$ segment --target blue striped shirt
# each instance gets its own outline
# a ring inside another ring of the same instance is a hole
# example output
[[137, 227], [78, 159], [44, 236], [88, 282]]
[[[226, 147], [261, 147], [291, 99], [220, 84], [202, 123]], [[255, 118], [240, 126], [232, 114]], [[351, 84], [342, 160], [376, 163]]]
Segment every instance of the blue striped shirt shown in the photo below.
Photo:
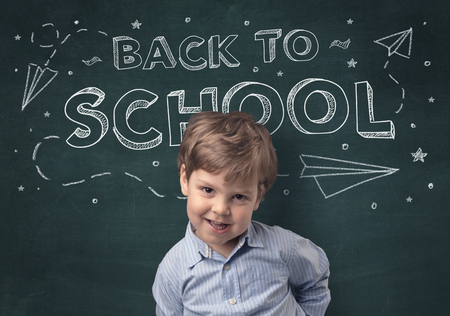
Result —
[[214, 251], [194, 234], [189, 223], [184, 239], [180, 241], [168, 252], [159, 266], [153, 286], [153, 295], [157, 304], [156, 311], [157, 315], [272, 315], [282, 316], [307, 315], [324, 315], [330, 300], [330, 292], [328, 288], [329, 262], [323, 250], [301, 236], [277, 226], [271, 227], [253, 220], [245, 233], [241, 235], [238, 244], [227, 259]]

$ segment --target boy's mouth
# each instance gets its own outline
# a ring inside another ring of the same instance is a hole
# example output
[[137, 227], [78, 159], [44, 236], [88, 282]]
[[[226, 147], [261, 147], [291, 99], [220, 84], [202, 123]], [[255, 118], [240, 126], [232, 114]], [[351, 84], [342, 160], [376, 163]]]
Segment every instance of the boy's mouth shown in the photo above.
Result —
[[228, 228], [229, 224], [222, 223], [214, 221], [207, 219], [206, 219], [209, 224], [214, 228], [220, 231], [224, 230]]

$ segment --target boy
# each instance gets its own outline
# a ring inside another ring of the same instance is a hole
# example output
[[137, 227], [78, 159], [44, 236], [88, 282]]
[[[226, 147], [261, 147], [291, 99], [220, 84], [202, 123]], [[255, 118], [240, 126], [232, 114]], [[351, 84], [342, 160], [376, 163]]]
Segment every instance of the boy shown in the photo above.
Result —
[[159, 266], [153, 286], [153, 295], [157, 304], [156, 315], [274, 315], [283, 316], [306, 315], [324, 315], [330, 300], [328, 285], [329, 265], [325, 252], [311, 242], [289, 231], [276, 226], [272, 227], [251, 220], [252, 213], [256, 210], [275, 180], [277, 173], [277, 160], [269, 132], [248, 114], [239, 111], [226, 114], [214, 112], [202, 112], [192, 116], [183, 137], [177, 161], [182, 192], [187, 198], [187, 212], [189, 220], [185, 237], [168, 252]]

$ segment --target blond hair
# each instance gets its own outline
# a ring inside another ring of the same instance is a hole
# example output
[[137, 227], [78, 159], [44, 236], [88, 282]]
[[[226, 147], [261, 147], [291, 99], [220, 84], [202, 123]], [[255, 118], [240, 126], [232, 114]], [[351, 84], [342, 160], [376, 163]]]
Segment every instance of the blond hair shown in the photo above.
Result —
[[177, 160], [178, 171], [184, 163], [188, 181], [192, 172], [199, 169], [215, 174], [225, 171], [225, 182], [236, 181], [244, 181], [256, 174], [258, 178], [258, 186], [260, 197], [264, 198], [276, 178], [277, 172], [277, 159], [270, 134], [264, 126], [255, 122], [252, 116], [246, 113], [237, 111], [226, 114], [215, 112], [205, 111], [193, 115], [190, 119], [182, 140]]

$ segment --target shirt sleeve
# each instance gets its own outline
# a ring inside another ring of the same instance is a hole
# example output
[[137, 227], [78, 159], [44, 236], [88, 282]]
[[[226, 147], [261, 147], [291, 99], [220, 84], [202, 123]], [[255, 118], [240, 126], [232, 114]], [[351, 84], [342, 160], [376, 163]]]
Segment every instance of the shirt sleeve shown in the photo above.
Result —
[[157, 305], [156, 308], [156, 315], [160, 316], [183, 315], [183, 306], [181, 297], [180, 293], [176, 291], [174, 286], [167, 277], [163, 274], [163, 269], [160, 265], [156, 274], [152, 289], [153, 295]]
[[324, 315], [331, 299], [330, 292], [328, 288], [328, 279], [330, 274], [329, 267], [329, 262], [324, 251], [309, 240], [297, 235], [293, 235], [292, 240], [292, 246], [290, 258], [288, 263], [289, 275], [289, 281], [292, 286], [295, 299], [306, 315], [316, 316], [320, 316]]

